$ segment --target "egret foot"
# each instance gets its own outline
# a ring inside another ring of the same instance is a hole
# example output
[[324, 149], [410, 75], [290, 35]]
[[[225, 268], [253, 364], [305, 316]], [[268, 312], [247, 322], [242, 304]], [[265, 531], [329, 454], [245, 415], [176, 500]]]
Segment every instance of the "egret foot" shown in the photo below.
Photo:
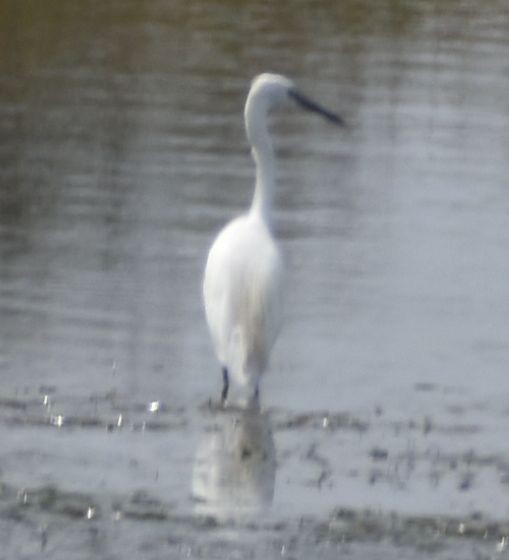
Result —
[[224, 408], [225, 405], [229, 388], [229, 376], [228, 371], [226, 367], [223, 367], [222, 370], [223, 382], [223, 386], [221, 394], [221, 403]]

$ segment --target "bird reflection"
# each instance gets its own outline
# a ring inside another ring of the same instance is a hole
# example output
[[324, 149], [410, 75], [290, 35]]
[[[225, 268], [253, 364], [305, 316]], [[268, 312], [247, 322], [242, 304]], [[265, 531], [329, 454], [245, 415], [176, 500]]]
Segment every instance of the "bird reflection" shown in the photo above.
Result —
[[216, 423], [196, 451], [192, 480], [192, 493], [196, 503], [196, 512], [201, 513], [222, 514], [257, 511], [271, 505], [274, 492], [276, 466], [274, 441], [268, 417], [257, 408], [240, 409], [234, 407], [218, 410], [214, 419]]

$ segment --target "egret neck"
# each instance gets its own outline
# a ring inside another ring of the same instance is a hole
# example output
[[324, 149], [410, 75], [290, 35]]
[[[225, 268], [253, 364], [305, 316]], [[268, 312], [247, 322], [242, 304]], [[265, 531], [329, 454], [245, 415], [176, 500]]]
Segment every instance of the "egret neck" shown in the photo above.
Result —
[[261, 218], [270, 228], [272, 224], [272, 210], [275, 185], [275, 162], [274, 153], [267, 126], [267, 118], [268, 108], [264, 100], [256, 100], [252, 97], [246, 102], [245, 121], [247, 136], [252, 148], [252, 153], [256, 166], [256, 181], [253, 199], [250, 210], [251, 215], [255, 215]]

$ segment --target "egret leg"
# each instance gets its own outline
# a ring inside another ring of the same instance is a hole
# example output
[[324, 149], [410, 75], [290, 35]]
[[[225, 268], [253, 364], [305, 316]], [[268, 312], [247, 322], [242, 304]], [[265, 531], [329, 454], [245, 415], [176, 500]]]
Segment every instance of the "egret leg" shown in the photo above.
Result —
[[223, 386], [221, 394], [221, 401], [222, 405], [224, 405], [226, 401], [228, 393], [229, 387], [229, 377], [228, 370], [225, 366], [222, 369], [223, 382]]
[[259, 385], [257, 384], [253, 393], [251, 400], [250, 399], [249, 404], [252, 408], [257, 409], [259, 409], [260, 405], [259, 398], [260, 400], [259, 394], [260, 396]]

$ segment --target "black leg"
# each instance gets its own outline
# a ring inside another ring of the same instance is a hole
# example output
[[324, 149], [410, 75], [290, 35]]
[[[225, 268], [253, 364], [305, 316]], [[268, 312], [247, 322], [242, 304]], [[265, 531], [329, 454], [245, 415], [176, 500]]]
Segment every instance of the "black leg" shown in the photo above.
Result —
[[255, 388], [251, 398], [249, 402], [249, 406], [255, 409], [259, 409], [260, 405], [259, 400], [259, 388], [258, 383]]
[[229, 376], [228, 371], [226, 367], [223, 367], [222, 370], [223, 382], [223, 386], [221, 394], [221, 401], [222, 405], [224, 405], [226, 401], [228, 393], [229, 385]]

